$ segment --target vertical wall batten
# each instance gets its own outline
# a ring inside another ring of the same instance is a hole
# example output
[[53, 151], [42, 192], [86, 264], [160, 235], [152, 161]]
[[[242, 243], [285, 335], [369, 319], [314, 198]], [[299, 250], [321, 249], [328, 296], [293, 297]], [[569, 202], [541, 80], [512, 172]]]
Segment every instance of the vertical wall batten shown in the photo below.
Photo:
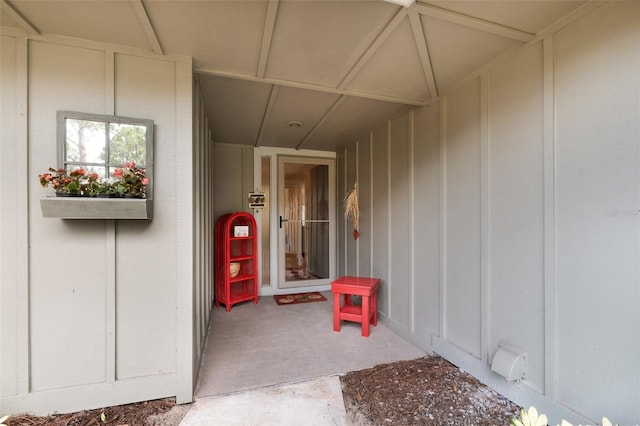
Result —
[[206, 179], [207, 173], [206, 167], [210, 160], [208, 157], [207, 123], [203, 100], [198, 95], [198, 115], [200, 116], [199, 133], [195, 141], [199, 148], [202, 158], [199, 162], [199, 168], [198, 179], [200, 188], [197, 202], [199, 207], [199, 224], [202, 234], [195, 233], [196, 241], [200, 239], [201, 252], [199, 255], [200, 281], [199, 285], [201, 296], [201, 307], [202, 311], [200, 325], [199, 346], [195, 346], [199, 361], [206, 337], [207, 328], [210, 311], [211, 300], [209, 292], [208, 281], [210, 274], [209, 270], [212, 257], [208, 256], [211, 243], [211, 231], [208, 226], [209, 222], [210, 212], [207, 207], [208, 205], [208, 190], [212, 187], [207, 185]]
[[105, 50], [104, 54], [105, 66], [104, 74], [105, 78], [104, 86], [105, 88], [105, 95], [104, 99], [105, 107], [104, 113], [110, 115], [116, 115], [115, 106], [115, 52], [112, 50]]
[[[105, 220], [105, 241], [106, 245], [105, 252], [106, 273], [105, 280], [105, 308], [106, 338], [105, 347], [106, 353], [105, 360], [106, 364], [105, 375], [105, 379], [107, 383], [113, 383], [117, 379], [116, 374], [116, 302], [116, 294], [117, 290], [116, 285], [116, 224], [114, 220]], [[115, 51], [105, 51], [105, 110], [105, 114], [112, 115], [116, 115], [115, 106]]]
[[175, 150], [176, 184], [175, 206], [189, 206], [185, 208], [177, 208], [175, 217], [176, 247], [176, 278], [175, 283], [176, 317], [176, 348], [175, 367], [177, 375], [176, 386], [176, 403], [192, 402], [194, 385], [193, 374], [193, 313], [194, 287], [193, 254], [194, 228], [192, 211], [193, 207], [193, 178], [192, 174], [193, 154], [193, 105], [191, 100], [193, 95], [192, 63], [175, 63], [175, 105], [176, 123], [174, 141], [185, 141]]
[[439, 203], [440, 207], [439, 227], [440, 251], [440, 274], [439, 278], [440, 298], [439, 303], [440, 307], [439, 332], [439, 336], [443, 339], [447, 334], [446, 321], [447, 307], [446, 303], [447, 261], [447, 241], [446, 237], [447, 219], [447, 178], [447, 160], [446, 156], [447, 138], [447, 129], [446, 125], [447, 115], [447, 98], [441, 98], [439, 105], [439, 147], [440, 189]]
[[206, 155], [207, 151], [206, 136], [206, 118], [203, 101], [200, 97], [198, 90], [196, 100], [197, 112], [193, 115], [199, 117], [197, 129], [197, 133], [194, 137], [194, 148], [198, 153], [196, 154], [198, 171], [195, 184], [197, 188], [195, 203], [195, 210], [197, 214], [196, 224], [197, 228], [194, 234], [197, 243], [199, 247], [199, 252], [196, 257], [199, 272], [198, 275], [198, 280], [196, 284], [199, 295], [199, 308], [200, 314], [198, 323], [199, 333], [197, 336], [197, 343], [194, 347], [197, 352], [198, 359], [204, 345], [208, 320], [210, 313], [208, 307], [209, 303], [208, 293], [206, 284], [207, 280], [207, 266], [211, 263], [206, 256], [208, 244], [210, 240], [210, 234], [206, 224], [206, 220], [209, 215], [206, 207], [207, 195], [205, 182], [204, 178], [206, 175], [205, 169], [208, 159]]
[[370, 184], [368, 189], [370, 202], [369, 209], [371, 215], [369, 232], [371, 237], [369, 241], [370, 241], [369, 253], [371, 261], [369, 263], [369, 270], [368, 272], [370, 277], [374, 277], [373, 265], [374, 253], [374, 216], [375, 212], [374, 207], [374, 181], [373, 176], [375, 172], [373, 158], [373, 131], [368, 132], [368, 140], [369, 148], [368, 146], [369, 158], [369, 176]]
[[213, 275], [212, 263], [209, 259], [214, 259], [211, 250], [213, 243], [213, 230], [211, 226], [212, 212], [210, 208], [210, 194], [212, 185], [208, 183], [208, 169], [207, 165], [213, 164], [210, 154], [211, 150], [211, 145], [209, 137], [208, 123], [204, 106], [204, 101], [198, 96], [200, 113], [202, 122], [201, 127], [201, 133], [199, 136], [199, 143], [203, 152], [202, 168], [200, 172], [199, 178], [201, 182], [201, 218], [204, 237], [200, 237], [196, 236], [196, 238], [202, 238], [203, 252], [201, 256], [202, 280], [201, 286], [203, 293], [203, 300], [202, 305], [205, 313], [200, 326], [201, 330], [201, 346], [197, 348], [200, 352], [198, 359], [199, 360], [205, 343], [212, 303], [211, 286], [211, 279]]
[[208, 319], [210, 315], [210, 297], [208, 290], [207, 281], [209, 276], [208, 268], [211, 263], [210, 258], [206, 255], [211, 241], [211, 233], [207, 226], [207, 220], [210, 214], [207, 208], [207, 203], [208, 197], [206, 181], [206, 166], [209, 160], [207, 156], [207, 124], [203, 101], [200, 95], [200, 91], [197, 89], [196, 104], [198, 109], [196, 114], [199, 118], [198, 125], [198, 133], [194, 138], [195, 144], [194, 149], [198, 149], [198, 163], [197, 184], [198, 188], [195, 203], [198, 214], [197, 224], [199, 230], [194, 233], [195, 237], [198, 242], [200, 252], [197, 257], [198, 259], [199, 276], [197, 285], [200, 296], [200, 317], [198, 325], [199, 333], [197, 337], [197, 343], [194, 347], [197, 352], [195, 355], [199, 361], [206, 337]]
[[555, 36], [552, 34], [543, 40], [543, 48], [544, 114], [543, 118], [544, 136], [544, 226], [544, 300], [545, 307], [544, 328], [544, 369], [545, 373], [544, 384], [544, 392], [553, 400], [557, 399], [557, 382], [556, 368], [557, 362], [556, 355], [557, 351], [556, 300], [556, 235], [555, 186], [555, 49]]
[[408, 111], [408, 128], [409, 150], [408, 158], [409, 166], [409, 257], [409, 298], [408, 302], [409, 306], [409, 328], [411, 332], [415, 332], [415, 269], [415, 229], [417, 225], [415, 219], [415, 172], [414, 168], [415, 154], [415, 128], [414, 121], [415, 117], [414, 108]]
[[[207, 148], [207, 166], [205, 170], [205, 184], [207, 187], [206, 195], [207, 193], [207, 222], [208, 234], [211, 238], [207, 246], [206, 264], [207, 266], [207, 304], [208, 310], [211, 310], [214, 297], [213, 294], [214, 276], [215, 272], [213, 264], [210, 260], [214, 258], [214, 224], [213, 213], [214, 209], [213, 200], [213, 166], [215, 163], [213, 155], [214, 151], [213, 146], [213, 139], [209, 121], [207, 121], [205, 137], [205, 141]], [[207, 326], [209, 319], [207, 319]], [[206, 335], [206, 331], [203, 333]]]
[[[346, 239], [347, 235], [345, 226], [346, 220], [344, 217], [342, 204], [338, 201], [337, 206], [337, 211], [340, 213], [336, 216], [337, 224], [336, 251], [337, 275], [340, 276], [344, 275], [344, 261], [345, 263], [344, 254], [346, 243]], [[339, 149], [336, 153], [336, 195], [338, 200], [344, 200], [344, 192], [346, 171], [344, 163], [344, 149]], [[278, 226], [277, 221], [276, 221], [274, 226]], [[276, 180], [278, 178], [273, 175]]]
[[202, 119], [201, 101], [199, 95], [196, 82], [194, 85], [194, 96], [192, 101], [193, 107], [193, 133], [194, 175], [193, 190], [195, 195], [194, 202], [194, 235], [201, 237], [196, 239], [194, 246], [194, 269], [195, 273], [194, 290], [194, 326], [196, 330], [193, 332], [194, 342], [194, 350], [198, 352], [201, 346], [203, 316], [205, 315], [203, 306], [204, 290], [201, 284], [204, 277], [203, 274], [202, 251], [204, 246], [204, 242], [203, 230], [201, 224], [202, 214], [201, 210], [202, 192], [201, 182], [202, 172], [202, 130], [203, 126]]
[[[355, 181], [357, 185], [358, 193], [358, 204], [361, 199], [360, 194], [362, 190], [360, 186], [360, 169], [359, 167], [360, 143], [358, 140], [355, 144], [355, 156], [354, 160], [355, 168]], [[355, 246], [356, 268], [355, 275], [360, 277], [360, 255], [359, 257], [360, 249], [360, 239], [355, 239]], [[360, 226], [358, 223], [358, 230]]]
[[491, 168], [489, 153], [490, 148], [489, 144], [490, 136], [489, 110], [490, 80], [488, 74], [483, 74], [480, 79], [480, 190], [480, 256], [480, 358], [485, 362], [489, 361], [490, 338], [490, 293], [491, 273], [490, 269], [491, 259], [491, 228], [490, 224], [491, 210], [490, 190]]
[[[17, 363], [18, 395], [24, 395], [31, 391], [31, 343], [30, 298], [31, 284], [29, 240], [30, 240], [29, 206], [29, 179], [24, 179], [17, 183], [22, 186], [16, 201], [16, 226], [18, 235], [22, 235], [26, 238], [15, 240], [17, 300], [18, 306], [16, 318], [17, 322]], [[16, 38], [16, 149], [16, 168], [23, 170], [30, 170], [30, 147], [28, 130], [29, 126], [28, 85], [29, 54], [30, 46], [29, 40], [22, 38]]]
[[116, 227], [115, 220], [105, 220], [105, 241], [106, 245], [105, 254], [106, 271], [105, 284], [105, 304], [106, 342], [105, 347], [106, 353], [105, 360], [106, 364], [105, 373], [107, 383], [113, 383], [116, 379], [116, 286], [116, 276], [115, 272], [116, 264]]
[[[349, 221], [345, 214], [343, 219], [344, 233], [344, 245], [343, 262], [344, 274], [347, 275], [349, 262], [348, 255], [348, 246], [349, 232], [346, 231], [349, 229]], [[343, 151], [343, 157], [344, 177], [342, 189], [342, 195], [340, 198], [343, 202], [349, 189], [348, 184], [348, 166], [349, 158], [348, 149], [345, 148]]]
[[[391, 131], [392, 123], [390, 119], [386, 124], [386, 176], [387, 192], [386, 196], [387, 202], [386, 208], [387, 218], [387, 234], [386, 236], [387, 244], [390, 244], [392, 240], [392, 232], [393, 228], [392, 220], [391, 199], [392, 201], [391, 192]], [[385, 285], [387, 305], [388, 310], [387, 314], [389, 318], [393, 318], [392, 303], [392, 294], [391, 290], [393, 283], [390, 281], [393, 273], [390, 249], [387, 253], [387, 258], [385, 259], [387, 263], [387, 285]]]

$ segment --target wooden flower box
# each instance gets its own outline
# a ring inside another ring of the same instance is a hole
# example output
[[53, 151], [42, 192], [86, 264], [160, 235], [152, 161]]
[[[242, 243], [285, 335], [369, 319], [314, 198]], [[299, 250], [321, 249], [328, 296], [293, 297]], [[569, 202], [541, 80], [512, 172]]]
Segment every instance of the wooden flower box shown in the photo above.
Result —
[[123, 219], [146, 220], [152, 219], [153, 205], [153, 200], [149, 199], [115, 198], [66, 197], [41, 197], [40, 202], [43, 217], [48, 218], [79, 219]]

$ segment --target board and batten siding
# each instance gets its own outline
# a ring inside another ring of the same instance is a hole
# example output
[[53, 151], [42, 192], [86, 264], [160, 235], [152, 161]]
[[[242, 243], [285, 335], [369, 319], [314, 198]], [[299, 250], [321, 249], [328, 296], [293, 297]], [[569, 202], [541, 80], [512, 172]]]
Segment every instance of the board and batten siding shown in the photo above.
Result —
[[[2, 33], [2, 140], [0, 160], [2, 164], [1, 245], [2, 249], [1, 302], [1, 413], [32, 412], [38, 414], [71, 411], [176, 395], [179, 402], [191, 401], [193, 386], [193, 241], [192, 210], [179, 207], [192, 205], [192, 64], [187, 58], [153, 55], [126, 48], [49, 36], [28, 36], [18, 31]], [[44, 219], [40, 210], [38, 198], [53, 194], [38, 184], [37, 176], [56, 164], [56, 112], [62, 110], [152, 119], [155, 124], [154, 166], [154, 217], [152, 221]]]
[[214, 192], [214, 215], [216, 220], [221, 216], [228, 213], [242, 212], [243, 211], [253, 213], [248, 204], [248, 194], [254, 190], [254, 147], [248, 146], [220, 143], [214, 143], [214, 181], [215, 185]]
[[[603, 415], [620, 424], [637, 424], [640, 418], [640, 217], [640, 2], [624, 1], [592, 5], [587, 13], [554, 29], [459, 86], [450, 89], [431, 105], [403, 111], [338, 153], [338, 159], [355, 155], [362, 213], [360, 235], [355, 248], [344, 251], [344, 271], [382, 278], [378, 307], [381, 319], [409, 340], [454, 362], [519, 404], [536, 407], [549, 415], [550, 424], [558, 424], [563, 418], [576, 423], [599, 423]], [[509, 382], [489, 369], [493, 357], [503, 340], [526, 351], [526, 377], [518, 382]], [[355, 176], [346, 165], [338, 173]], [[343, 232], [350, 236], [348, 223]]]
[[193, 257], [194, 265], [193, 308], [193, 381], [195, 385], [205, 347], [211, 311], [213, 307], [214, 291], [214, 231], [215, 222], [214, 217], [214, 145], [211, 126], [206, 114], [204, 101], [198, 80], [194, 81], [193, 100], [194, 178], [194, 252]]

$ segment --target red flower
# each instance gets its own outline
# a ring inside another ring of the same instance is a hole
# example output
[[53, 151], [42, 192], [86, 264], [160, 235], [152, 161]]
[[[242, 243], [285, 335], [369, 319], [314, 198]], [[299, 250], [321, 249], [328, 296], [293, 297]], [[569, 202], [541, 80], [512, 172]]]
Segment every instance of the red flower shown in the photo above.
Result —
[[132, 169], [135, 168], [136, 164], [135, 161], [130, 161], [132, 162], [125, 162], [124, 167], [128, 169]]
[[96, 180], [100, 177], [99, 176], [98, 174], [94, 172], [94, 173], [89, 174], [89, 177], [92, 179]]
[[121, 169], [115, 169], [113, 173], [115, 177], [120, 178], [123, 176], [123, 170]]
[[143, 178], [141, 182], [144, 186], [148, 185], [150, 181], [149, 178], [145, 178], [147, 177]]

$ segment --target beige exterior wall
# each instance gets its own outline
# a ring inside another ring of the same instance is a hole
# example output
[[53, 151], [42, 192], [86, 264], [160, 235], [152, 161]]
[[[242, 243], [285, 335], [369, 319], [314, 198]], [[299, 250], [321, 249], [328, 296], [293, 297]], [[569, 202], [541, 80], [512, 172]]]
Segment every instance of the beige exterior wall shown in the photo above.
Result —
[[[50, 37], [33, 37], [5, 32], [2, 36], [2, 141], [0, 158], [2, 174], [1, 234], [2, 260], [1, 406], [0, 413], [68, 411], [175, 395], [179, 401], [191, 401], [193, 384], [193, 268], [192, 210], [178, 207], [192, 205], [192, 69], [190, 59], [154, 56], [114, 46]], [[52, 191], [40, 187], [36, 176], [56, 164], [56, 112], [62, 110], [129, 116], [155, 120], [154, 217], [152, 221], [43, 219], [38, 200]]]
[[[354, 241], [348, 224], [341, 224], [341, 273], [376, 276], [383, 279], [378, 307], [385, 322], [423, 348], [441, 354], [522, 405], [534, 405], [549, 415], [550, 425], [562, 420], [594, 424], [606, 415], [616, 424], [636, 424], [640, 418], [640, 318], [636, 312], [640, 301], [640, 215], [640, 2], [609, 2], [524, 49], [443, 96], [438, 104], [400, 113], [339, 153], [339, 200], [357, 178], [360, 190], [361, 225], [359, 241]], [[493, 357], [503, 339], [527, 352], [526, 379], [512, 384], [489, 369]]]

